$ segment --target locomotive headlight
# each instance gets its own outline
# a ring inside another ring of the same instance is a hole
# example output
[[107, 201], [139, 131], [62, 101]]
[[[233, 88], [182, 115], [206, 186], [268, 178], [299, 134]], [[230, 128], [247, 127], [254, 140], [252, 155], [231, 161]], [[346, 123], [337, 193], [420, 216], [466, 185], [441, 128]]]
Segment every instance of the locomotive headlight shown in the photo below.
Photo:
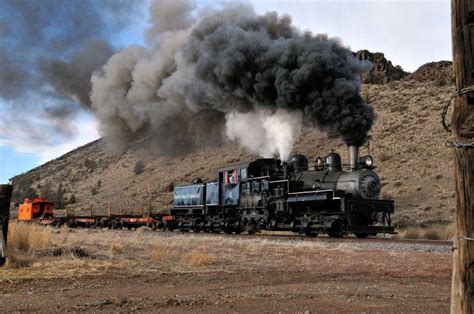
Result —
[[374, 167], [373, 166], [373, 158], [369, 155], [365, 156], [363, 156], [359, 158], [360, 165], [364, 166], [368, 168]]

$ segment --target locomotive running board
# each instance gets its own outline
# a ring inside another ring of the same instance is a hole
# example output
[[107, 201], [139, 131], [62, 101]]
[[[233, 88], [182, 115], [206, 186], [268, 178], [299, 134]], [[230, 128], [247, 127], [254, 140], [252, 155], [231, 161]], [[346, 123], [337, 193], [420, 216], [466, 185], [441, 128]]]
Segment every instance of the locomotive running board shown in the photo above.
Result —
[[386, 213], [390, 214], [394, 213], [394, 200], [386, 200], [364, 199], [346, 199], [346, 209], [352, 210], [352, 211], [356, 210], [360, 212], [365, 212]]

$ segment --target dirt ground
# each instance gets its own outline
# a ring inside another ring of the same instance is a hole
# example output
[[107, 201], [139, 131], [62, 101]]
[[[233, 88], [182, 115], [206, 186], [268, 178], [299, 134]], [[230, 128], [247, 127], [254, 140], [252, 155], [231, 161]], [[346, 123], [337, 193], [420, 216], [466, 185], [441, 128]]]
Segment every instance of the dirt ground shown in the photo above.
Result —
[[350, 242], [308, 241], [296, 241], [205, 235], [182, 234], [176, 233], [62, 229], [58, 231], [51, 231], [50, 245], [55, 248], [72, 248], [69, 254], [58, 256], [44, 255], [45, 249], [31, 250], [16, 255], [30, 258], [23, 266], [11, 265], [0, 270], [0, 303], [2, 312], [34, 311], [39, 312], [87, 311], [100, 312], [135, 311], [146, 312], [205, 312], [211, 313], [234, 312], [289, 312], [293, 313], [352, 312], [449, 312], [451, 253], [389, 247], [388, 249], [355, 247]]

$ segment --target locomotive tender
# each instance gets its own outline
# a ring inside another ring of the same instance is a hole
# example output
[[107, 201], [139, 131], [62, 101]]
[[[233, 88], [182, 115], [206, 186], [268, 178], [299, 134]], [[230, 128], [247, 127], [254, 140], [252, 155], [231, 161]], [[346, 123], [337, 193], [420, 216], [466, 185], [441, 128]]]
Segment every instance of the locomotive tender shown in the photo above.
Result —
[[362, 238], [379, 233], [394, 233], [394, 229], [391, 225], [390, 215], [394, 212], [394, 200], [379, 200], [381, 182], [374, 169], [372, 156], [359, 156], [359, 150], [357, 146], [348, 145], [349, 169], [343, 172], [340, 154], [332, 152], [322, 158], [318, 157], [313, 170], [309, 170], [307, 157], [298, 154], [293, 156], [286, 162], [275, 159], [259, 159], [251, 162], [218, 169], [217, 180], [203, 183], [199, 178], [194, 184], [175, 187], [170, 219], [165, 221], [165, 227], [171, 230], [240, 233], [244, 231], [252, 234], [261, 230], [283, 230], [313, 236], [323, 233], [337, 237], [352, 233]]

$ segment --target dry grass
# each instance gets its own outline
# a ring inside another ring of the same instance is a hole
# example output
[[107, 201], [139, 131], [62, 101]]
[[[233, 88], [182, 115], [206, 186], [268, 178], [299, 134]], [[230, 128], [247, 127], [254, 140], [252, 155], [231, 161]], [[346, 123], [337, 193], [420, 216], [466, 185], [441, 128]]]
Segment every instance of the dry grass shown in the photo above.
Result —
[[420, 235], [420, 228], [416, 227], [409, 227], [399, 232], [399, 234], [398, 234], [400, 238], [411, 239], [419, 239]]
[[168, 255], [169, 249], [167, 246], [156, 244], [158, 245], [154, 245], [151, 251], [151, 258], [156, 261], [161, 261]]
[[16, 253], [10, 253], [7, 258], [7, 261], [5, 267], [8, 269], [15, 269], [28, 267], [33, 263], [34, 259], [32, 256], [24, 256], [15, 252]]
[[[58, 261], [68, 259], [75, 259], [79, 257], [84, 257], [89, 256], [81, 244], [76, 244], [72, 245], [68, 243], [68, 229], [54, 230], [52, 228], [38, 225], [12, 222], [9, 227], [9, 233], [7, 249], [8, 251], [6, 268], [11, 270], [35, 267], [43, 262], [42, 260], [54, 258]], [[55, 235], [65, 233], [61, 241], [58, 236], [55, 242], [54, 239]]]
[[213, 256], [210, 255], [208, 251], [205, 246], [201, 246], [194, 249], [188, 254], [184, 256], [185, 261], [191, 266], [195, 266], [198, 267], [203, 266], [207, 266], [212, 264], [214, 260]]
[[456, 225], [454, 222], [452, 223], [446, 227], [443, 240], [451, 240], [455, 237], [456, 233]]
[[138, 228], [137, 227], [136, 232], [150, 232], [153, 230], [150, 227], [142, 226]]
[[122, 253], [123, 251], [123, 246], [121, 244], [117, 243], [112, 243], [110, 247], [110, 249], [111, 253], [116, 254]]
[[451, 240], [455, 234], [456, 229], [454, 222], [449, 225], [433, 224], [427, 227], [410, 227], [400, 230], [398, 237], [406, 239], [419, 239], [442, 240]]
[[9, 225], [8, 248], [9, 252], [16, 251], [24, 251], [24, 252], [43, 249], [51, 247], [52, 243], [52, 232], [51, 228], [40, 226], [28, 224], [16, 223], [14, 222]]
[[49, 228], [41, 226], [12, 222], [9, 227], [8, 242], [7, 248], [8, 252], [8, 255], [6, 267], [16, 269], [30, 266], [36, 259], [35, 252], [42, 250], [46, 250], [52, 248], [52, 230]]
[[430, 226], [430, 227], [425, 230], [424, 229], [423, 237], [424, 239], [437, 240], [441, 240], [443, 236], [442, 234], [444, 231], [445, 230], [440, 230], [438, 226]]

